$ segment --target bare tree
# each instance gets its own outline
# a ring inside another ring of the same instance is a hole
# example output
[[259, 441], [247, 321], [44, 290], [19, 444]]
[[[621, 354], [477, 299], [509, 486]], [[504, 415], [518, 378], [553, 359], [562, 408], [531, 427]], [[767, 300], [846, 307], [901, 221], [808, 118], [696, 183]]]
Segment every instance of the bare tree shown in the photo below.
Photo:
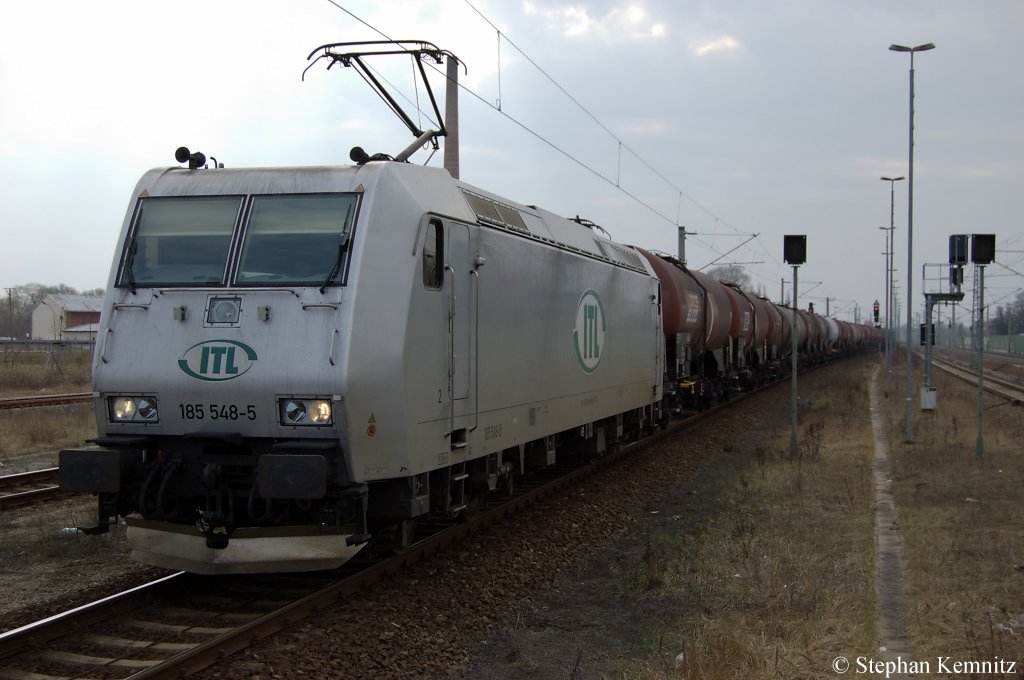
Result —
[[[7, 297], [0, 308], [0, 336], [19, 338], [24, 338], [31, 331], [32, 313], [47, 295], [54, 294], [74, 295], [79, 294], [78, 290], [65, 284], [47, 285], [36, 283], [29, 283], [6, 289]], [[96, 289], [84, 292], [85, 295], [103, 295], [103, 289]]]
[[736, 285], [746, 291], [751, 290], [750, 285], [750, 277], [745, 271], [742, 266], [736, 265], [722, 265], [708, 269], [707, 274], [713, 278], [722, 282]]

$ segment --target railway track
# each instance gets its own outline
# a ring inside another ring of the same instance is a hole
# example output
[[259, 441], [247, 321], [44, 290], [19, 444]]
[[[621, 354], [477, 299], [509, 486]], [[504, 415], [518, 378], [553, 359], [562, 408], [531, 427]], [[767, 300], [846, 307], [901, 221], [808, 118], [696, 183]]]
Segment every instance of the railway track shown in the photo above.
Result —
[[[1021, 405], [1024, 401], [1024, 388], [1019, 384], [993, 376], [986, 372], [984, 379], [984, 390], [1007, 400], [1015, 405]], [[974, 385], [978, 385], [978, 376], [976, 371], [958, 364], [932, 356], [932, 363], [934, 367], [969, 383]]]
[[[377, 560], [352, 560], [336, 571], [283, 576], [205, 577], [182, 573], [0, 635], [0, 678], [23, 680], [48, 676], [57, 678], [92, 677], [170, 678], [199, 671], [226, 655], [293, 624], [313, 611], [349, 597], [396, 573], [418, 560], [455, 545], [489, 525], [504, 521], [560, 492], [565, 487], [627, 459], [635, 450], [700, 418], [706, 418], [743, 400], [737, 398], [720, 407], [674, 423], [668, 428], [591, 463], [553, 469], [513, 491], [512, 495], [480, 507], [468, 521], [423, 525], [417, 534], [426, 537], [400, 553]], [[122, 669], [116, 676], [108, 675], [115, 669]]]
[[[375, 560], [352, 560], [336, 571], [288, 575], [202, 576], [181, 572], [60, 615], [0, 634], [0, 678], [19, 680], [80, 677], [123, 669], [116, 677], [147, 678], [171, 678], [195, 672], [261, 638], [266, 637], [320, 609], [347, 598], [419, 560], [451, 546], [477, 532], [551, 496], [559, 490], [622, 460], [639, 446], [651, 442], [650, 437], [590, 464], [552, 469], [506, 497], [481, 507], [469, 521], [424, 524], [416, 534], [424, 538], [398, 554]], [[669, 432], [679, 429], [685, 420], [671, 426]], [[714, 410], [694, 417], [707, 417]]]
[[[996, 351], [986, 350], [984, 354], [986, 380], [990, 377], [1000, 377], [1024, 387], [1024, 355]], [[944, 360], [962, 368], [972, 370], [977, 365], [978, 353], [973, 350], [943, 348], [933, 352], [933, 358]]]
[[48, 395], [40, 396], [0, 398], [0, 410], [20, 409], [50, 406], [84, 404], [92, 401], [92, 393], [71, 393], [67, 394]]
[[336, 572], [283, 576], [203, 577], [184, 573], [0, 635], [0, 678], [23, 680], [44, 674], [56, 677], [78, 677], [119, 667], [125, 677], [142, 678], [176, 677], [202, 669], [223, 656], [247, 646], [251, 641], [270, 635], [319, 609], [350, 596], [420, 560], [550, 497], [561, 489], [626, 458], [640, 446], [677, 430], [694, 419], [706, 417], [743, 400], [734, 400], [723, 406], [675, 423], [667, 429], [589, 464], [554, 470], [517, 489], [509, 497], [480, 508], [469, 521], [423, 526], [418, 533], [426, 536], [403, 552], [377, 561], [351, 561]]
[[38, 502], [57, 496], [61, 493], [57, 483], [58, 473], [58, 467], [42, 469], [0, 476], [0, 508], [6, 508]]
[[417, 561], [451, 547], [491, 525], [502, 524], [583, 479], [629, 459], [632, 453], [701, 420], [743, 404], [747, 397], [770, 388], [771, 384], [744, 394], [714, 408], [671, 423], [668, 428], [592, 462], [549, 471], [514, 490], [512, 494], [478, 508], [468, 521], [421, 525], [416, 535], [424, 538], [398, 554], [383, 559], [351, 561], [335, 572], [283, 575], [203, 576], [181, 573], [0, 635], [0, 679], [37, 680], [43, 677], [168, 678], [194, 673], [226, 656], [295, 623], [311, 613], [366, 591], [371, 584], [398, 574]]

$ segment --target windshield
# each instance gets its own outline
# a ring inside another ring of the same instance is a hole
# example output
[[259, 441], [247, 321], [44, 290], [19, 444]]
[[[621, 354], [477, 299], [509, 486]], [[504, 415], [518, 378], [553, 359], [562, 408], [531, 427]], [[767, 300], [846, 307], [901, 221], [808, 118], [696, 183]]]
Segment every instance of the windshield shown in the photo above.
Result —
[[348, 245], [358, 201], [358, 194], [301, 194], [253, 196], [245, 211], [248, 216], [240, 246], [232, 247], [233, 237], [245, 196], [144, 197], [139, 200], [134, 228], [124, 250], [117, 285], [123, 287], [148, 287], [223, 286], [228, 283], [229, 259], [235, 261], [234, 253], [239, 253], [233, 283], [242, 286], [290, 285], [314, 285], [322, 287], [344, 284], [347, 273]]
[[236, 279], [238, 285], [293, 284], [321, 285], [326, 281], [344, 283], [345, 268], [342, 259], [354, 216], [357, 198], [355, 194], [303, 194], [303, 195], [254, 196], [242, 247]]
[[236, 196], [227, 197], [147, 198], [140, 199], [135, 230], [126, 247], [118, 285], [146, 287], [159, 286], [199, 286], [222, 285], [224, 281], [231, 238], [243, 198]]

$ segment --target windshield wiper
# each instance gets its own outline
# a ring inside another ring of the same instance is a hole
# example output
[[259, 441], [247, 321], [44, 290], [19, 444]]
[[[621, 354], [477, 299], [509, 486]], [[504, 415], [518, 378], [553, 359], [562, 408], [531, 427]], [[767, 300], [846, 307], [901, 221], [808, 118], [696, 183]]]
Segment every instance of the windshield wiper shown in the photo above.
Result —
[[323, 294], [327, 286], [338, 276], [343, 258], [344, 252], [347, 246], [349, 240], [349, 236], [348, 232], [342, 232], [339, 239], [337, 255], [332, 268], [318, 291]]
[[136, 292], [135, 279], [133, 270], [135, 257], [137, 250], [137, 234], [133, 235], [126, 254], [123, 274], [123, 278], [128, 284], [130, 292], [133, 296]]

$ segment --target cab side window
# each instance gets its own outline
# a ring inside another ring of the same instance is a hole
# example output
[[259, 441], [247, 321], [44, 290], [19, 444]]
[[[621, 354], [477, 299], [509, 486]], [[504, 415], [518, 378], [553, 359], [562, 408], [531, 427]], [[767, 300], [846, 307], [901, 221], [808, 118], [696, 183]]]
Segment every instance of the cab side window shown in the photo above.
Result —
[[444, 245], [443, 240], [444, 236], [443, 227], [439, 221], [430, 221], [427, 227], [422, 251], [423, 261], [423, 283], [425, 287], [432, 289], [441, 289], [443, 285]]

